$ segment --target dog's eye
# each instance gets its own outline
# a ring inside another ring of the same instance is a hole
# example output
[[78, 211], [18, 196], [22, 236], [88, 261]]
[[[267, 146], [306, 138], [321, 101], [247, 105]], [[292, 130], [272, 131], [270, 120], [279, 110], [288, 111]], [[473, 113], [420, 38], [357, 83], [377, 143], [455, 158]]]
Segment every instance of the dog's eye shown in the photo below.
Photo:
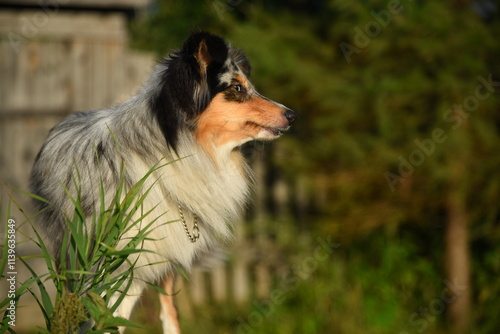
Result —
[[233, 88], [238, 92], [242, 92], [244, 91], [244, 87], [241, 85], [233, 85]]

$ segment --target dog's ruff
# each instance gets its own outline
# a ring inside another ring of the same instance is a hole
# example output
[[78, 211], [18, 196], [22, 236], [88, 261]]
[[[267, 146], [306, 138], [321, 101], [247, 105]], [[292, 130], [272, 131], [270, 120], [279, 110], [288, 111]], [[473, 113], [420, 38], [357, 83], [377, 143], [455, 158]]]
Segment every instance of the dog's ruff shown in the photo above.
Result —
[[[295, 112], [258, 94], [248, 79], [250, 68], [247, 58], [241, 51], [234, 49], [220, 37], [204, 32], [196, 32], [188, 38], [181, 49], [157, 65], [147, 82], [137, 94], [120, 105], [107, 109], [73, 114], [53, 128], [37, 157], [31, 174], [31, 188], [33, 193], [49, 201], [50, 205], [40, 202], [36, 203], [37, 209], [42, 210], [40, 225], [58, 253], [67, 223], [63, 215], [72, 216], [73, 206], [63, 187], [76, 196], [74, 181], [78, 170], [83, 212], [89, 217], [100, 208], [99, 183], [104, 183], [105, 201], [109, 205], [120, 184], [121, 166], [123, 162], [125, 186], [130, 187], [141, 179], [157, 163], [174, 162], [153, 172], [144, 185], [144, 190], [152, 186], [143, 204], [143, 212], [152, 211], [143, 221], [143, 225], [159, 217], [153, 225], [151, 239], [144, 242], [141, 247], [152, 251], [140, 253], [134, 274], [136, 278], [117, 312], [120, 316], [128, 318], [144, 287], [142, 281], [157, 282], [173, 274], [174, 264], [189, 269], [197, 256], [209, 250], [214, 244], [231, 238], [232, 224], [238, 221], [249, 195], [250, 171], [239, 149], [243, 143], [253, 140], [271, 140], [281, 135], [295, 119]], [[199, 239], [191, 242], [180, 219], [178, 208], [182, 208], [184, 224], [193, 231], [194, 217], [198, 217]], [[164, 333], [175, 333], [178, 328], [164, 322]], [[146, 265], [159, 262], [163, 264]]]

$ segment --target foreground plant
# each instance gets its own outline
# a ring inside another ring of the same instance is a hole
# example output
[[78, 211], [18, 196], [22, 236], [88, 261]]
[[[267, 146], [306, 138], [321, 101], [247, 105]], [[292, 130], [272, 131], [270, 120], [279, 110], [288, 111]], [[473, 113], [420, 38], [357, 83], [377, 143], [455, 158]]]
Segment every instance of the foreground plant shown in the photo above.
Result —
[[[118, 333], [119, 326], [138, 327], [129, 321], [113, 315], [125, 296], [134, 278], [135, 265], [140, 252], [150, 252], [136, 247], [148, 238], [149, 233], [153, 230], [152, 225], [162, 217], [157, 217], [144, 226], [138, 226], [151, 211], [143, 212], [142, 203], [153, 186], [143, 189], [144, 184], [154, 171], [169, 164], [161, 165], [157, 164], [136, 184], [129, 189], [125, 187], [123, 177], [111, 203], [107, 207], [104, 201], [104, 189], [101, 181], [100, 188], [100, 208], [90, 219], [85, 217], [79, 192], [75, 199], [67, 192], [74, 205], [73, 218], [67, 218], [67, 226], [59, 256], [54, 258], [29, 216], [25, 215], [26, 223], [30, 225], [35, 235], [34, 239], [23, 234], [30, 241], [34, 242], [41, 251], [41, 255], [22, 256], [15, 259], [22, 262], [33, 276], [16, 289], [15, 293], [0, 301], [0, 310], [3, 314], [1, 332], [15, 333], [14, 327], [9, 325], [9, 306], [17, 303], [20, 297], [28, 292], [34, 297], [44, 316], [46, 328], [39, 329], [41, 333], [65, 334], [82, 332], [89, 333]], [[8, 264], [8, 236], [6, 232], [2, 245], [0, 266], [1, 280], [7, 279], [6, 268]], [[30, 258], [44, 258], [48, 273], [38, 274], [27, 261]], [[23, 212], [18, 203], [11, 197], [4, 220], [9, 222], [11, 201]], [[56, 287], [56, 294], [52, 299], [48, 292], [49, 282]], [[124, 237], [133, 227], [140, 231], [132, 237]], [[150, 283], [146, 283], [162, 293], [166, 294], [161, 288]], [[37, 200], [46, 201], [36, 195], [24, 193]], [[39, 293], [35, 293], [34, 285], [38, 287]]]

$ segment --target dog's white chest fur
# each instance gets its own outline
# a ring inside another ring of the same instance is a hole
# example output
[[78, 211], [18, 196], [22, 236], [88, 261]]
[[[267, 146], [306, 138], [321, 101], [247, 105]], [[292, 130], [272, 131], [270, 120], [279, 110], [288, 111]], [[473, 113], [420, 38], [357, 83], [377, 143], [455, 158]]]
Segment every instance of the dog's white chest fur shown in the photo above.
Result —
[[[232, 235], [232, 225], [240, 219], [249, 193], [249, 184], [248, 168], [239, 152], [227, 152], [217, 157], [217, 164], [202, 150], [189, 143], [190, 139], [182, 138], [181, 142], [189, 145], [180, 146], [178, 151], [179, 159], [170, 158], [171, 162], [157, 169], [144, 185], [144, 189], [152, 188], [144, 202], [144, 212], [153, 209], [145, 219], [145, 223], [157, 219], [152, 227], [155, 240], [146, 241], [142, 248], [155, 253], [140, 253], [137, 267], [148, 266], [152, 263], [167, 262], [189, 268], [197, 255], [206, 251], [216, 243], [230, 239]], [[139, 179], [147, 173], [151, 167], [136, 156], [130, 156], [130, 161], [126, 163], [128, 172], [133, 174], [135, 179]], [[157, 279], [163, 276], [172, 266], [159, 265], [156, 269], [154, 265], [145, 270], [137, 270], [137, 275], [146, 280]], [[192, 232], [195, 214], [198, 222], [200, 238], [195, 242], [191, 241], [185, 232], [178, 209], [180, 205], [188, 228]]]

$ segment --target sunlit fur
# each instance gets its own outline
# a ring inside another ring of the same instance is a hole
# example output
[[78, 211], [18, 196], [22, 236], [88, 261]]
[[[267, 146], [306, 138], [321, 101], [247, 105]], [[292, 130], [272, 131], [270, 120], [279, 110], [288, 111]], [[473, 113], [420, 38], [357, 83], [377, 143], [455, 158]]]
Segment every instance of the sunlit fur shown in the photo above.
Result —
[[[31, 175], [31, 191], [51, 203], [36, 202], [36, 208], [42, 211], [39, 224], [58, 253], [67, 222], [63, 215], [71, 217], [73, 212], [71, 200], [64, 191], [65, 186], [75, 197], [75, 183], [80, 187], [82, 205], [87, 218], [99, 210], [99, 183], [103, 183], [106, 203], [110, 203], [120, 183], [121, 165], [125, 165], [124, 182], [128, 189], [137, 182], [157, 163], [176, 161], [154, 172], [145, 184], [144, 189], [152, 188], [145, 200], [143, 212], [152, 211], [143, 221], [143, 226], [160, 216], [153, 226], [152, 240], [145, 241], [142, 248], [154, 251], [140, 254], [135, 272], [136, 279], [117, 312], [127, 319], [144, 286], [143, 281], [158, 282], [174, 271], [174, 264], [189, 269], [194, 259], [209, 250], [214, 244], [231, 238], [231, 226], [239, 220], [249, 194], [250, 170], [239, 150], [241, 144], [255, 139], [268, 140], [278, 137], [296, 119], [293, 111], [258, 94], [249, 80], [250, 66], [246, 57], [241, 51], [232, 48], [222, 38], [205, 32], [199, 32], [191, 35], [180, 49], [158, 64], [145, 84], [135, 96], [113, 108], [73, 114], [53, 128], [37, 157]], [[180, 221], [178, 205], [182, 206], [189, 229], [193, 227], [194, 214], [199, 217], [200, 239], [194, 243], [189, 240]]]

